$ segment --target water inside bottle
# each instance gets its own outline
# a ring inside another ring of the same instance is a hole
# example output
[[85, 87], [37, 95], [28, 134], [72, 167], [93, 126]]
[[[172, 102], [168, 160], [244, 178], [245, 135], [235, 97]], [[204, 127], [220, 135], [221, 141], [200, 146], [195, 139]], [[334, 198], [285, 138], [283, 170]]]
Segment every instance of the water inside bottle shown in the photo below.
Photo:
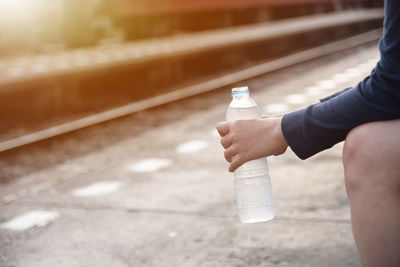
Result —
[[235, 179], [235, 183], [236, 195], [238, 207], [238, 214], [239, 218], [242, 223], [250, 223], [261, 222], [270, 220], [274, 218], [274, 212], [272, 200], [272, 196], [270, 179], [266, 179], [265, 174], [260, 176], [251, 177], [245, 178], [239, 178]]
[[248, 162], [244, 164], [236, 170], [234, 174], [235, 178], [235, 188], [238, 211], [238, 215], [241, 222], [246, 223], [251, 223], [267, 221], [274, 218], [274, 213], [272, 193], [272, 187], [270, 177], [268, 171], [268, 166], [266, 158], [262, 158]]
[[[239, 218], [242, 223], [252, 223], [268, 221], [274, 218], [274, 212], [271, 181], [269, 176], [267, 158], [262, 158], [245, 163], [234, 172], [236, 199]], [[233, 99], [228, 108], [226, 116], [227, 121], [242, 120], [258, 119], [262, 118], [261, 114], [256, 104], [249, 96], [249, 92], [247, 88], [237, 88], [232, 90]]]
[[238, 120], [239, 117], [240, 119], [241, 120], [245, 120], [261, 118], [262, 117], [258, 110], [253, 107], [244, 108], [230, 107], [229, 106], [227, 113], [227, 119], [228, 121], [233, 120]]

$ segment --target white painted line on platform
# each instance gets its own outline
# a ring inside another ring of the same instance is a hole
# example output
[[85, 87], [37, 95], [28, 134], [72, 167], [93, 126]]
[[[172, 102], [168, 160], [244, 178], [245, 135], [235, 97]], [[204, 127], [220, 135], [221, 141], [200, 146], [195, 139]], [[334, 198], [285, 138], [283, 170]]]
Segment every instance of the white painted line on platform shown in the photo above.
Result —
[[168, 236], [171, 238], [175, 238], [179, 235], [177, 234], [179, 233], [175, 232], [172, 231], [168, 233]]
[[371, 68], [369, 67], [371, 66], [366, 63], [361, 63], [357, 65], [356, 68], [364, 70], [364, 69]]
[[336, 84], [337, 83], [333, 80], [324, 80], [317, 82], [316, 85], [317, 86], [323, 90], [330, 90], [335, 88]]
[[177, 147], [176, 149], [178, 153], [194, 153], [202, 150], [208, 146], [208, 143], [205, 141], [198, 140], [194, 140], [182, 144], [178, 146]]
[[346, 69], [345, 73], [349, 75], [349, 77], [354, 78], [360, 75], [360, 73], [359, 69], [355, 68], [350, 68]]
[[158, 171], [164, 168], [166, 168], [172, 165], [173, 163], [174, 162], [170, 159], [156, 158], [149, 158], [140, 161], [127, 167], [128, 171], [137, 172], [153, 172]]
[[288, 106], [287, 104], [279, 103], [274, 103], [276, 104], [271, 104], [264, 107], [264, 111], [267, 115], [274, 114], [280, 114], [285, 112], [289, 110]]
[[18, 231], [22, 231], [27, 230], [33, 227], [42, 227], [57, 219], [60, 215], [60, 213], [55, 211], [46, 211], [39, 210], [35, 211], [31, 211], [24, 214], [16, 217], [2, 224], [1, 223], [1, 228], [11, 230]]
[[324, 90], [321, 89], [321, 88], [314, 86], [312, 86], [305, 89], [305, 90], [307, 94], [307, 95], [312, 96], [317, 96], [325, 94]]
[[343, 83], [348, 82], [351, 78], [351, 76], [349, 74], [345, 73], [338, 73], [333, 76], [333, 81], [337, 83]]
[[301, 104], [305, 102], [306, 101], [306, 97], [304, 95], [300, 94], [292, 94], [285, 97], [286, 102], [288, 102], [290, 104]]
[[104, 181], [102, 182], [98, 182], [86, 187], [80, 188], [73, 191], [72, 193], [74, 196], [83, 197], [88, 197], [104, 195], [109, 194], [115, 191], [121, 186], [121, 182], [110, 182]]

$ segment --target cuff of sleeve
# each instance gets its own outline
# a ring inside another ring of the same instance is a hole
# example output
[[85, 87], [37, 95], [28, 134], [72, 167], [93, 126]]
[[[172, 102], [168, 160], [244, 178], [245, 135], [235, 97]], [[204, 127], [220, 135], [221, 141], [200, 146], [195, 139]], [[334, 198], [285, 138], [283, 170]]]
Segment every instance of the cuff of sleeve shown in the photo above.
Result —
[[281, 122], [281, 126], [282, 132], [286, 141], [295, 154], [301, 159], [304, 160], [327, 148], [311, 139], [312, 138], [306, 133], [305, 129], [305, 125], [304, 116], [306, 109], [301, 109], [284, 115]]
[[327, 97], [320, 99], [320, 102], [324, 102], [336, 97], [353, 88], [351, 87], [347, 88], [344, 89], [344, 90], [337, 92]]

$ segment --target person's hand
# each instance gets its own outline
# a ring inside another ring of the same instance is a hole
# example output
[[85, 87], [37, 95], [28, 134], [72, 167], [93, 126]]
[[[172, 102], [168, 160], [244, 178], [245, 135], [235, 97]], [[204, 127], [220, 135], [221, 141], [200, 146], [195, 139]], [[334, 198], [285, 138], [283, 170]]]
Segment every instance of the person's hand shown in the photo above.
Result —
[[271, 155], [279, 155], [284, 153], [287, 149], [288, 145], [281, 131], [281, 121], [282, 117], [268, 117], [263, 119], [247, 120], [241, 120], [226, 122], [219, 122], [216, 127], [221, 137], [221, 143], [225, 150], [224, 155], [226, 160], [230, 163], [229, 169], [230, 173], [234, 171], [239, 167], [246, 162]]

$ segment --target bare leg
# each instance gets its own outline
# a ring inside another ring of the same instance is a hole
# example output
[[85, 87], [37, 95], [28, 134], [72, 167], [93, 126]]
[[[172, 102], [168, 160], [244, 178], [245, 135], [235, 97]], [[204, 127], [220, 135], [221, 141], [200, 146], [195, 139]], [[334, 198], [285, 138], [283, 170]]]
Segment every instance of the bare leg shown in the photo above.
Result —
[[400, 267], [400, 120], [389, 121], [368, 123], [355, 128], [348, 135], [345, 142], [343, 153], [343, 158], [346, 188], [350, 203], [353, 232], [360, 260], [363, 267]]

